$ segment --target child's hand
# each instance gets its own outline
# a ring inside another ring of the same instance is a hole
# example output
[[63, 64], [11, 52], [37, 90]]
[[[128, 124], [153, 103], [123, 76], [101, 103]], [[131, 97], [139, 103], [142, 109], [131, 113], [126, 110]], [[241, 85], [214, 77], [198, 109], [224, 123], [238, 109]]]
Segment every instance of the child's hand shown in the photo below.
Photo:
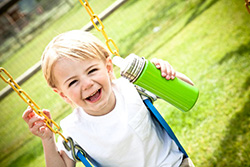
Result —
[[166, 61], [164, 61], [160, 59], [153, 58], [151, 61], [156, 67], [157, 68], [161, 70], [161, 73], [162, 77], [166, 78], [167, 80], [172, 79], [174, 79], [176, 76], [176, 72], [170, 64]]
[[[53, 132], [47, 127], [45, 121], [44, 123], [44, 118], [39, 116], [33, 112], [33, 111], [30, 106], [29, 108], [28, 106], [27, 110], [25, 110], [22, 117], [27, 124], [28, 124], [29, 128], [30, 131], [35, 135], [41, 138], [42, 139], [49, 139], [53, 138]], [[49, 111], [47, 110], [43, 110], [43, 112], [50, 120], [51, 118], [51, 116]]]

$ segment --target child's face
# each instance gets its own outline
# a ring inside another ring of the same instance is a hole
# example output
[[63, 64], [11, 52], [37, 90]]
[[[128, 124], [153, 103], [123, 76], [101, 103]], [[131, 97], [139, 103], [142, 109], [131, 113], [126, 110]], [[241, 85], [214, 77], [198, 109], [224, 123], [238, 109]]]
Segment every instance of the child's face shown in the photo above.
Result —
[[72, 102], [78, 106], [82, 107], [88, 114], [97, 116], [104, 115], [110, 112], [114, 108], [115, 104], [115, 97], [111, 87], [111, 80], [110, 75], [113, 71], [111, 59], [107, 58], [106, 62], [102, 60], [96, 59], [87, 59], [83, 61], [79, 60], [73, 60], [65, 58], [57, 61], [53, 69], [53, 74], [57, 82], [57, 87], [55, 90], [66, 102], [70, 103]]

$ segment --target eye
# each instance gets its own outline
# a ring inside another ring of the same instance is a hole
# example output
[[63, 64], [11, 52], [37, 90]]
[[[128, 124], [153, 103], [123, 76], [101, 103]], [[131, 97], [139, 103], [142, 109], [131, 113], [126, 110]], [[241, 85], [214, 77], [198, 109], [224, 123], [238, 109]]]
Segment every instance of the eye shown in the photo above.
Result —
[[91, 69], [88, 73], [89, 74], [93, 73], [99, 69], [96, 68]]
[[70, 87], [78, 81], [76, 80], [74, 80], [70, 82], [68, 86], [69, 87]]

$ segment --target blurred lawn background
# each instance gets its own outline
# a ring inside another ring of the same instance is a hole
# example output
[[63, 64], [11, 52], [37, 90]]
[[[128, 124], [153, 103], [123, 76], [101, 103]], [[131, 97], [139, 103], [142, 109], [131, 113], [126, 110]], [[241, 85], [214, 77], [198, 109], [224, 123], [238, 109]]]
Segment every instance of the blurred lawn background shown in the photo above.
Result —
[[[178, 0], [161, 1], [129, 0], [104, 21], [105, 29], [108, 35], [113, 38], [120, 49], [121, 56], [125, 57], [132, 52], [149, 59], [154, 57], [161, 58], [170, 62], [176, 70], [182, 72], [192, 79], [201, 92], [197, 103], [190, 112], [184, 113], [171, 106], [164, 101], [158, 100], [155, 105], [163, 114], [196, 166], [250, 166], [250, 86], [250, 17], [245, 8], [243, 0], [188, 0], [184, 1]], [[26, 124], [21, 117], [27, 105], [13, 92], [0, 101], [0, 115], [1, 119], [0, 134], [1, 138], [0, 143], [1, 150], [0, 161], [0, 166], [7, 167], [34, 167], [45, 166], [42, 145], [40, 139], [31, 135]], [[17, 52], [1, 63], [1, 66], [5, 68], [16, 78], [22, 74], [39, 60], [44, 48], [52, 38], [56, 35], [69, 30], [82, 28], [89, 20], [87, 13], [80, 3], [76, 3], [66, 14], [52, 22]], [[21, 86], [40, 107], [50, 109], [54, 120], [59, 123], [61, 119], [71, 112], [71, 108], [49, 89], [40, 71]], [[115, 1], [113, 0], [104, 1], [89, 1], [94, 11], [97, 15]], [[91, 31], [103, 41], [102, 34], [95, 30]], [[5, 82], [0, 82], [1, 89], [6, 86]], [[119, 72], [115, 67], [117, 77]], [[79, 162], [78, 166], [82, 166]]]

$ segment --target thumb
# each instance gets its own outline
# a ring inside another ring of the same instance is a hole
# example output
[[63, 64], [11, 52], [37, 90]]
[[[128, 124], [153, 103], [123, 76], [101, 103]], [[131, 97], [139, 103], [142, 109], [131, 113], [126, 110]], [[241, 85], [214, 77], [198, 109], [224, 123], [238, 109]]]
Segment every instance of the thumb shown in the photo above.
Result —
[[52, 118], [49, 110], [43, 109], [43, 113], [50, 119]]

